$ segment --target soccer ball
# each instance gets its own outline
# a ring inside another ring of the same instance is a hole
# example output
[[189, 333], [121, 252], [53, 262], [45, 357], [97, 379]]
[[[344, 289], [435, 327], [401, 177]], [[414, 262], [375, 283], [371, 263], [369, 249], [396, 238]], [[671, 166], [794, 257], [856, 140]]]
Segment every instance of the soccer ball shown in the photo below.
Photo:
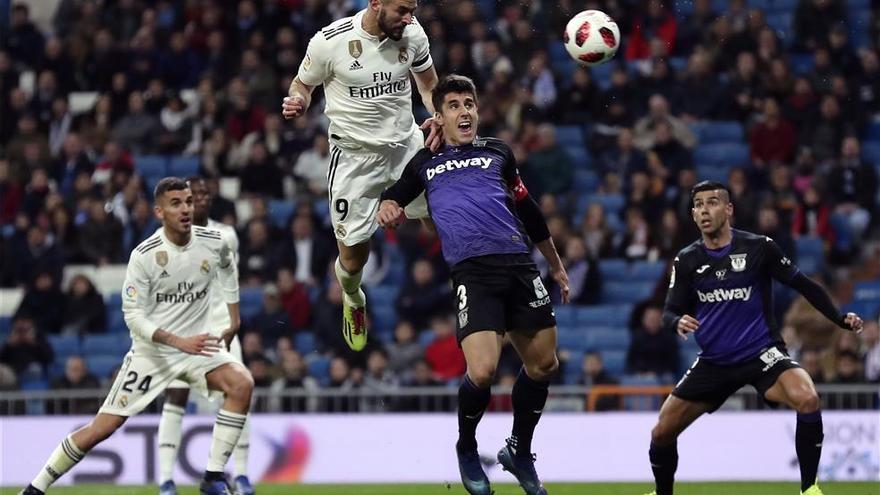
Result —
[[587, 10], [577, 14], [567, 23], [563, 36], [564, 45], [568, 53], [577, 63], [587, 66], [592, 66], [604, 63], [613, 58], [620, 44], [620, 36], [619, 29], [615, 21], [605, 13], [597, 10]]

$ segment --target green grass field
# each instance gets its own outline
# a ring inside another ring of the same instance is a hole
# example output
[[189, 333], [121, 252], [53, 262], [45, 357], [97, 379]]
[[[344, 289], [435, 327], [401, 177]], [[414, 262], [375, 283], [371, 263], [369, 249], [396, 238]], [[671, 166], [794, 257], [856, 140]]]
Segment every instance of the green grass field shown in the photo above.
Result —
[[[375, 484], [371, 485], [260, 485], [257, 490], [257, 495], [467, 495], [460, 484], [432, 484], [390, 485]], [[676, 495], [799, 495], [797, 483], [682, 483], [677, 486]], [[647, 484], [608, 483], [604, 484], [547, 484], [549, 495], [642, 495], [653, 488]], [[49, 490], [49, 495], [157, 495], [157, 487], [112, 486], [104, 485], [83, 485], [75, 487], [60, 487]], [[829, 483], [821, 484], [825, 495], [880, 495], [880, 483]], [[495, 495], [523, 495], [519, 486], [510, 484], [495, 485]], [[196, 487], [180, 487], [179, 495], [199, 495]], [[0, 495], [16, 495], [18, 491], [8, 488], [0, 488]]]

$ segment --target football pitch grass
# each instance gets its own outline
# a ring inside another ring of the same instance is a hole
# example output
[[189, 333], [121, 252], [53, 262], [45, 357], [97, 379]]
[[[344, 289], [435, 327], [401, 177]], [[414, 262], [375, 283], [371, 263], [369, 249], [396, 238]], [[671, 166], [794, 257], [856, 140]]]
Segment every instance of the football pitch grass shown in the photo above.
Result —
[[[460, 483], [434, 484], [301, 485], [261, 485], [257, 487], [257, 495], [467, 495]], [[682, 483], [676, 485], [676, 495], [799, 495], [799, 487], [796, 482], [768, 483], [749, 482], [741, 483], [728, 482], [724, 483]], [[570, 484], [548, 483], [547, 487], [549, 495], [642, 495], [654, 488], [646, 483], [608, 483]], [[47, 495], [157, 495], [158, 487], [148, 486], [80, 485], [73, 487], [59, 487], [50, 489]], [[880, 483], [860, 482], [828, 482], [820, 485], [826, 495], [880, 495]], [[525, 493], [515, 484], [499, 484], [493, 486], [496, 495], [521, 495]], [[198, 495], [198, 489], [193, 486], [183, 486], [178, 489], [179, 495]], [[16, 495], [19, 489], [0, 488], [0, 495]]]

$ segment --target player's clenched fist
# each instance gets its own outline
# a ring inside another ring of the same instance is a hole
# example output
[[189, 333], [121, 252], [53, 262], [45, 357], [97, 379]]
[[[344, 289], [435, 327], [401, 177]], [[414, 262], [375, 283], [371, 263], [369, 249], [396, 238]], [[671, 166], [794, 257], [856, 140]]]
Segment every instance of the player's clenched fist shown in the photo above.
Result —
[[221, 350], [221, 340], [215, 336], [207, 333], [177, 339], [176, 344], [177, 349], [188, 354], [208, 356]]
[[685, 340], [687, 340], [687, 334], [695, 332], [699, 327], [699, 321], [689, 315], [685, 315], [680, 318], [676, 329], [678, 334]]
[[850, 329], [856, 333], [860, 333], [863, 329], [863, 320], [855, 313], [850, 312], [846, 314], [844, 322]]
[[377, 214], [377, 221], [379, 225], [384, 228], [395, 228], [405, 221], [405, 216], [404, 209], [400, 207], [396, 201], [390, 200], [385, 200], [381, 202], [379, 210]]
[[282, 108], [282, 114], [285, 119], [297, 118], [304, 114], [306, 109], [305, 99], [300, 96], [288, 96], [283, 99]]

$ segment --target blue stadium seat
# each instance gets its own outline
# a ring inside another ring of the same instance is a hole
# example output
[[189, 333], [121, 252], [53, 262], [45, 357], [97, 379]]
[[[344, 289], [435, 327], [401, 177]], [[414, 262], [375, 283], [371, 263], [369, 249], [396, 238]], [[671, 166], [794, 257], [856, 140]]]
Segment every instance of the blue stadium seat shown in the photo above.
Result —
[[872, 281], [870, 282], [860, 282], [855, 285], [854, 296], [854, 301], [880, 301], [880, 281]]
[[576, 321], [579, 326], [586, 327], [627, 327], [632, 310], [632, 306], [627, 304], [604, 304], [593, 306], [581, 306], [577, 308], [576, 313], [577, 317]]
[[108, 333], [124, 334], [128, 334], [130, 331], [124, 319], [124, 314], [120, 308], [111, 308], [107, 310], [107, 317]]
[[743, 127], [739, 122], [733, 121], [704, 121], [690, 125], [692, 131], [697, 135], [699, 144], [703, 145], [707, 144], [728, 143], [739, 143], [743, 142]]
[[108, 310], [111, 309], [121, 309], [122, 305], [122, 299], [121, 292], [113, 292], [108, 294], [105, 300], [105, 304]]
[[635, 261], [630, 267], [629, 280], [635, 281], [656, 282], [664, 276], [666, 268], [665, 263], [657, 261]]
[[590, 155], [584, 145], [566, 145], [562, 147], [571, 159], [572, 166], [576, 169], [586, 169], [593, 163]]
[[574, 327], [563, 328], [558, 329], [557, 343], [558, 348], [573, 351], [585, 351], [588, 347], [588, 340], [587, 333], [581, 329]]
[[376, 301], [369, 306], [368, 315], [375, 329], [379, 331], [389, 332], [393, 330], [397, 322], [397, 313], [392, 300], [390, 303], [380, 303], [380, 301]]
[[799, 269], [805, 273], [810, 274], [820, 271], [824, 265], [824, 243], [822, 239], [817, 237], [801, 237], [796, 240], [796, 250], [797, 262]]
[[871, 121], [867, 126], [865, 134], [863, 137], [863, 141], [876, 141], [880, 140], [880, 121]]
[[635, 303], [649, 298], [656, 284], [652, 282], [644, 282], [640, 283], [632, 282], [618, 282], [608, 281], [603, 284], [602, 295], [602, 299], [604, 303]]
[[0, 319], [0, 343], [6, 340], [5, 339], [11, 329], [12, 323], [12, 318], [8, 316], [2, 316]]
[[100, 379], [104, 379], [108, 378], [112, 371], [122, 364], [123, 359], [123, 355], [97, 355], [87, 356], [86, 359], [87, 366], [90, 372]]
[[708, 165], [709, 166], [700, 166], [696, 167], [697, 177], [699, 181], [706, 180], [711, 180], [723, 183], [727, 183], [730, 172], [732, 167]]
[[596, 173], [592, 171], [579, 168], [575, 170], [574, 187], [575, 192], [579, 194], [595, 192], [600, 182]]
[[422, 348], [427, 348], [430, 344], [434, 342], [436, 336], [433, 331], [429, 330], [422, 330], [418, 335], [418, 341]]
[[584, 352], [580, 351], [570, 351], [568, 358], [565, 362], [563, 369], [563, 382], [567, 385], [576, 385], [580, 380], [583, 373], [582, 369], [583, 365]]
[[315, 337], [313, 333], [309, 331], [300, 331], [294, 335], [294, 346], [297, 351], [304, 356], [317, 350], [317, 345]]
[[720, 166], [724, 167], [741, 166], [749, 163], [749, 152], [748, 145], [741, 143], [716, 143], [712, 144], [699, 145], [694, 151], [693, 157], [695, 165], [698, 167]]
[[789, 57], [789, 61], [793, 73], [801, 75], [810, 73], [814, 67], [814, 56], [811, 54], [791, 54]]
[[158, 184], [158, 182], [164, 177], [160, 176], [150, 176], [143, 178], [147, 189], [147, 193], [150, 198], [154, 197], [153, 196], [153, 192]]
[[83, 340], [81, 348], [83, 354], [88, 356], [104, 354], [117, 356], [121, 357], [130, 347], [131, 341], [128, 335], [122, 334], [106, 334], [104, 335], [86, 335]]
[[287, 231], [288, 229], [288, 224], [295, 210], [296, 205], [293, 201], [277, 200], [270, 200], [268, 207], [268, 213], [272, 223], [274, 226]]
[[394, 304], [397, 296], [400, 289], [400, 285], [381, 284], [380, 285], [374, 286], [368, 289], [368, 296], [370, 300], [384, 304]]
[[160, 179], [168, 175], [168, 162], [167, 157], [160, 155], [140, 155], [133, 158], [136, 170], [143, 178]]
[[79, 355], [81, 351], [79, 337], [76, 335], [71, 335], [49, 335], [48, 340], [55, 354], [55, 361], [63, 363], [69, 357], [75, 355]]
[[845, 305], [842, 309], [846, 312], [853, 312], [859, 315], [864, 319], [870, 318], [875, 319], [880, 318], [880, 300], [861, 300], [857, 301], [854, 301]]
[[572, 146], [583, 147], [585, 143], [584, 142], [583, 129], [579, 126], [565, 125], [567, 126], [556, 126], [556, 139], [558, 144], [565, 147]]
[[599, 264], [601, 276], [602, 275], [604, 281], [622, 281], [628, 279], [629, 269], [629, 263], [624, 259], [602, 259]]
[[[660, 405], [660, 397], [654, 394], [648, 395], [630, 395], [624, 396], [623, 402], [625, 411], [646, 411], [659, 409]], [[636, 374], [637, 375], [624, 375], [620, 381], [621, 385], [640, 386], [656, 386], [662, 384], [656, 376]]]
[[323, 356], [319, 356], [308, 363], [308, 370], [310, 375], [317, 380], [320, 384], [325, 385], [329, 382], [329, 377], [330, 359]]
[[[682, 348], [680, 354], [680, 367], [679, 372], [682, 374], [686, 372], [694, 363], [697, 357], [699, 350], [695, 348], [690, 348], [688, 349]], [[694, 340], [692, 336], [688, 340]]]
[[168, 167], [169, 175], [184, 178], [190, 177], [198, 174], [201, 165], [199, 156], [172, 156], [169, 161]]
[[587, 333], [588, 339], [588, 345], [590, 349], [599, 351], [610, 350], [619, 350], [626, 351], [629, 347], [631, 340], [631, 334], [628, 328], [622, 327], [599, 327], [588, 329]]
[[608, 372], [610, 374], [614, 376], [619, 376], [623, 375], [625, 366], [626, 356], [626, 352], [618, 350], [608, 350], [600, 352], [605, 368]]
[[873, 140], [869, 141], [864, 141], [861, 146], [862, 156], [863, 159], [875, 165], [880, 165], [880, 140]]
[[626, 199], [620, 194], [593, 194], [588, 196], [589, 203], [596, 203], [601, 204], [607, 213], [612, 213], [617, 214], [623, 209], [626, 203]]
[[557, 324], [559, 327], [568, 326], [574, 326], [576, 323], [576, 307], [572, 305], [561, 305], [554, 308]]
[[247, 321], [256, 316], [260, 311], [262, 307], [262, 302], [263, 296], [262, 289], [258, 287], [246, 287], [240, 289], [240, 311], [242, 320]]
[[615, 67], [615, 63], [607, 63], [594, 66], [589, 69], [595, 83], [603, 90], [607, 90], [611, 85], [611, 75]]

